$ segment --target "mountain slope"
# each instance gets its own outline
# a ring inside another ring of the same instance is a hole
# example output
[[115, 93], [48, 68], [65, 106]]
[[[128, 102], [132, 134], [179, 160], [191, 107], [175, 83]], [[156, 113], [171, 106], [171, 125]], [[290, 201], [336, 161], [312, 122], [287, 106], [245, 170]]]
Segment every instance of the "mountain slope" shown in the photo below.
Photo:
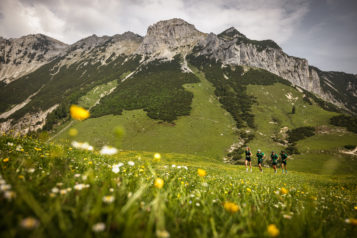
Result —
[[[192, 25], [180, 19], [174, 19], [159, 22], [149, 27], [147, 34], [144, 38], [129, 31], [121, 35], [99, 37], [94, 35], [81, 40], [70, 46], [59, 56], [37, 70], [6, 85], [0, 86], [0, 105], [1, 131], [7, 131], [11, 129], [23, 133], [43, 128], [50, 130], [56, 125], [68, 120], [67, 107], [72, 103], [76, 104], [81, 97], [98, 86], [117, 80], [112, 89], [99, 97], [91, 107], [94, 116], [102, 116], [108, 114], [120, 114], [122, 110], [144, 109], [151, 118], [172, 122], [179, 116], [190, 114], [190, 94], [179, 85], [162, 92], [161, 88], [173, 83], [184, 84], [173, 75], [192, 72], [188, 64], [192, 64], [205, 74], [206, 78], [214, 85], [216, 95], [223, 107], [235, 119], [237, 128], [249, 127], [254, 129], [254, 114], [251, 110], [255, 99], [246, 93], [247, 84], [261, 83], [260, 77], [271, 83], [278, 82], [288, 85], [296, 86], [310, 98], [329, 110], [347, 110], [354, 113], [356, 102], [356, 76], [347, 74], [332, 72], [324, 72], [308, 65], [306, 60], [289, 56], [272, 40], [259, 41], [251, 40], [234, 28], [230, 28], [218, 35], [201, 33]], [[162, 74], [152, 74], [146, 69], [155, 63]], [[172, 69], [169, 64], [178, 57], [181, 61]], [[201, 58], [206, 62], [202, 65], [191, 60]], [[325, 101], [333, 103], [339, 107], [329, 105]], [[267, 71], [257, 71], [258, 67]], [[173, 107], [175, 101], [180, 102]], [[208, 70], [211, 66], [216, 69]], [[153, 82], [160, 83], [155, 86]]]
[[35, 35], [29, 35], [14, 39], [5, 39], [0, 36], [0, 83], [7, 84], [22, 76], [34, 71], [43, 65], [49, 63], [51, 60], [60, 55], [67, 49], [68, 45], [52, 38], [41, 34], [37, 34]]

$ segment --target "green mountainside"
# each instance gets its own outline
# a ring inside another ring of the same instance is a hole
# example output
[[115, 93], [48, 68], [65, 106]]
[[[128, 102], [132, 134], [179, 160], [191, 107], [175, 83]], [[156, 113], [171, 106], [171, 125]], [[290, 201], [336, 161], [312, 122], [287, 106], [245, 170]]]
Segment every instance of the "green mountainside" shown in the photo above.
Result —
[[[357, 134], [330, 124], [330, 119], [339, 115], [333, 108], [321, 107], [321, 102], [302, 90], [294, 87], [287, 81], [264, 70], [238, 66], [234, 67], [223, 66], [219, 63], [206, 58], [189, 56], [188, 61], [194, 74], [180, 72], [178, 66], [179, 58], [161, 65], [156, 62], [124, 81], [110, 94], [106, 96], [92, 109], [93, 117], [83, 122], [63, 125], [57, 128], [53, 134], [58, 142], [68, 143], [72, 140], [87, 141], [98, 149], [105, 145], [114, 145], [126, 150], [172, 152], [186, 154], [194, 154], [220, 160], [224, 157], [231, 163], [243, 163], [243, 147], [248, 144], [255, 152], [259, 147], [268, 155], [273, 151], [287, 150], [291, 155], [291, 167], [299, 171], [306, 170], [306, 163], [314, 164], [309, 170], [318, 173], [353, 173], [354, 169], [343, 169], [344, 162], [355, 164], [353, 156], [343, 152], [345, 145], [356, 145]], [[169, 92], [177, 87], [179, 82], [184, 92], [191, 93], [191, 100], [185, 105], [190, 109], [186, 115], [179, 114], [175, 109], [176, 103], [170, 103]], [[122, 126], [126, 133], [120, 144], [112, 131], [118, 126]], [[168, 120], [167, 113], [150, 114], [148, 108], [161, 112], [166, 107], [177, 119]], [[69, 128], [76, 128], [79, 132], [78, 137], [72, 138], [68, 135]], [[98, 94], [88, 93], [85, 97], [93, 102], [97, 101]], [[321, 140], [321, 150], [309, 149], [308, 143], [311, 143], [311, 147], [318, 148]], [[153, 101], [144, 98], [151, 94], [155, 96]], [[192, 81], [187, 81], [185, 75], [191, 75]], [[103, 108], [106, 110], [103, 116], [98, 113]], [[341, 140], [330, 140], [331, 137], [344, 138]], [[325, 141], [330, 141], [328, 148], [324, 146]], [[327, 167], [331, 167], [331, 170], [324, 170], [325, 162]], [[133, 107], [129, 107], [131, 101], [135, 103]], [[312, 132], [305, 132], [304, 127]], [[155, 115], [163, 116], [155, 119]], [[140, 85], [146, 85], [144, 90]], [[134, 93], [147, 90], [143, 93]]]

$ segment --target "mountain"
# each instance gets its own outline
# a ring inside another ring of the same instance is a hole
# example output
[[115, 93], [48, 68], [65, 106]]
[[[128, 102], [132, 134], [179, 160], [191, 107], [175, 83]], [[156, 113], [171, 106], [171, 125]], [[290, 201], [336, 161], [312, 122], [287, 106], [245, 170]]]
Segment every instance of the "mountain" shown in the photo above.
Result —
[[[8, 52], [31, 50], [36, 56], [28, 68], [28, 54], [8, 54], [15, 58], [0, 69], [12, 66], [11, 81], [9, 75], [0, 86], [0, 122], [1, 132], [27, 133], [40, 130], [49, 131], [52, 140], [66, 140], [68, 129], [73, 126], [82, 129], [78, 139], [89, 141], [97, 146], [116, 143], [111, 131], [117, 124], [125, 125], [128, 135], [121, 146], [128, 149], [200, 154], [220, 158], [228, 152], [227, 161], [239, 157], [243, 146], [250, 144], [266, 149], [288, 148], [292, 153], [302, 148], [297, 141], [291, 139], [296, 132], [303, 139], [308, 134], [311, 127], [319, 131], [321, 126], [334, 135], [339, 133], [328, 121], [342, 112], [349, 114], [357, 114], [356, 75], [339, 72], [325, 72], [308, 64], [307, 60], [289, 56], [272, 40], [255, 41], [248, 38], [233, 27], [218, 34], [200, 32], [192, 25], [178, 18], [159, 22], [149, 27], [144, 37], [131, 32], [110, 36], [90, 36], [68, 46], [44, 36], [30, 36], [34, 39], [27, 44], [16, 43], [22, 38], [11, 40], [0, 39]], [[78, 104], [91, 110], [91, 118], [80, 124], [69, 121], [68, 107], [72, 104]], [[345, 131], [341, 134], [353, 139], [355, 134]], [[39, 39], [46, 39], [43, 47], [37, 46]]]
[[45, 64], [48, 63], [65, 51], [68, 45], [52, 38], [41, 34], [34, 35], [29, 35], [14, 39], [5, 39], [0, 36], [0, 83], [4, 83], [7, 84], [20, 77], [34, 71]]

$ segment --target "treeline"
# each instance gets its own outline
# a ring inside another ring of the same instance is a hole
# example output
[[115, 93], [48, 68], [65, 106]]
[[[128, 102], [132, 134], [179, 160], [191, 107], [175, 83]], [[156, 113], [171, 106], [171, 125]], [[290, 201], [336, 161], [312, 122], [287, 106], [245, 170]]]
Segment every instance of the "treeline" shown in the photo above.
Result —
[[[51, 130], [55, 124], [61, 120], [69, 118], [69, 105], [78, 103], [79, 98], [83, 96], [96, 86], [103, 84], [116, 79], [120, 79], [121, 75], [129, 71], [134, 71], [139, 64], [140, 57], [137, 56], [125, 61], [126, 57], [119, 57], [107, 65], [101, 66], [98, 64], [92, 64], [89, 60], [86, 65], [82, 62], [70, 66], [70, 67], [60, 70], [54, 79], [47, 83], [37, 96], [30, 102], [35, 107], [44, 110], [58, 103], [60, 105], [54, 111], [47, 116], [46, 123], [43, 129], [46, 130]], [[32, 111], [30, 106], [29, 108], [25, 108], [25, 111], [21, 111], [19, 115], [14, 115], [18, 118], [23, 115], [23, 113]]]
[[141, 70], [131, 77], [118, 85], [118, 86], [112, 93], [101, 100], [100, 104], [92, 109], [92, 117], [97, 117], [109, 114], [119, 115], [125, 110], [143, 109], [150, 118], [171, 122], [177, 119], [178, 116], [189, 115], [191, 108], [191, 103], [194, 95], [183, 88], [183, 84], [200, 82], [199, 80], [193, 73], [185, 73], [181, 71], [180, 57], [176, 56], [172, 61], [165, 62], [157, 60], [149, 63], [141, 68]]
[[331, 118], [330, 119], [330, 124], [337, 126], [344, 127], [349, 131], [356, 133], [357, 133], [357, 117], [350, 116], [344, 115], [338, 115], [340, 116], [335, 116]]
[[307, 127], [302, 127], [296, 128], [287, 132], [288, 136], [288, 147], [286, 148], [286, 152], [289, 154], [299, 154], [299, 152], [296, 146], [297, 141], [310, 137], [315, 135], [315, 128], [310, 126], [305, 126]]

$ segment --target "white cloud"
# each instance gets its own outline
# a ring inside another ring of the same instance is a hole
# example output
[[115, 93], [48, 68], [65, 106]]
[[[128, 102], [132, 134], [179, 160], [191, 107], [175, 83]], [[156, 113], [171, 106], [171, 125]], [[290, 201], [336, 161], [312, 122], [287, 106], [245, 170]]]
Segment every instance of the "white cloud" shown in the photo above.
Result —
[[290, 38], [295, 28], [308, 10], [308, 5], [305, 0], [282, 0], [266, 1], [260, 0], [256, 1], [242, 0], [235, 1], [231, 0], [209, 1], [199, 0], [195, 1], [185, 0], [104, 0], [100, 1], [92, 0], [67, 1], [63, 0], [51, 0], [47, 1], [41, 0], [1, 0], [0, 9], [2, 17], [0, 21], [1, 27], [0, 34], [6, 37], [16, 37], [32, 33], [43, 33], [68, 43], [73, 42], [91, 34], [105, 35], [111, 35], [124, 32], [129, 30], [144, 35], [148, 26], [160, 20], [168, 19], [176, 17], [181, 18], [193, 24], [201, 31], [219, 33], [232, 25], [252, 39], [272, 39], [280, 43], [284, 42]]

